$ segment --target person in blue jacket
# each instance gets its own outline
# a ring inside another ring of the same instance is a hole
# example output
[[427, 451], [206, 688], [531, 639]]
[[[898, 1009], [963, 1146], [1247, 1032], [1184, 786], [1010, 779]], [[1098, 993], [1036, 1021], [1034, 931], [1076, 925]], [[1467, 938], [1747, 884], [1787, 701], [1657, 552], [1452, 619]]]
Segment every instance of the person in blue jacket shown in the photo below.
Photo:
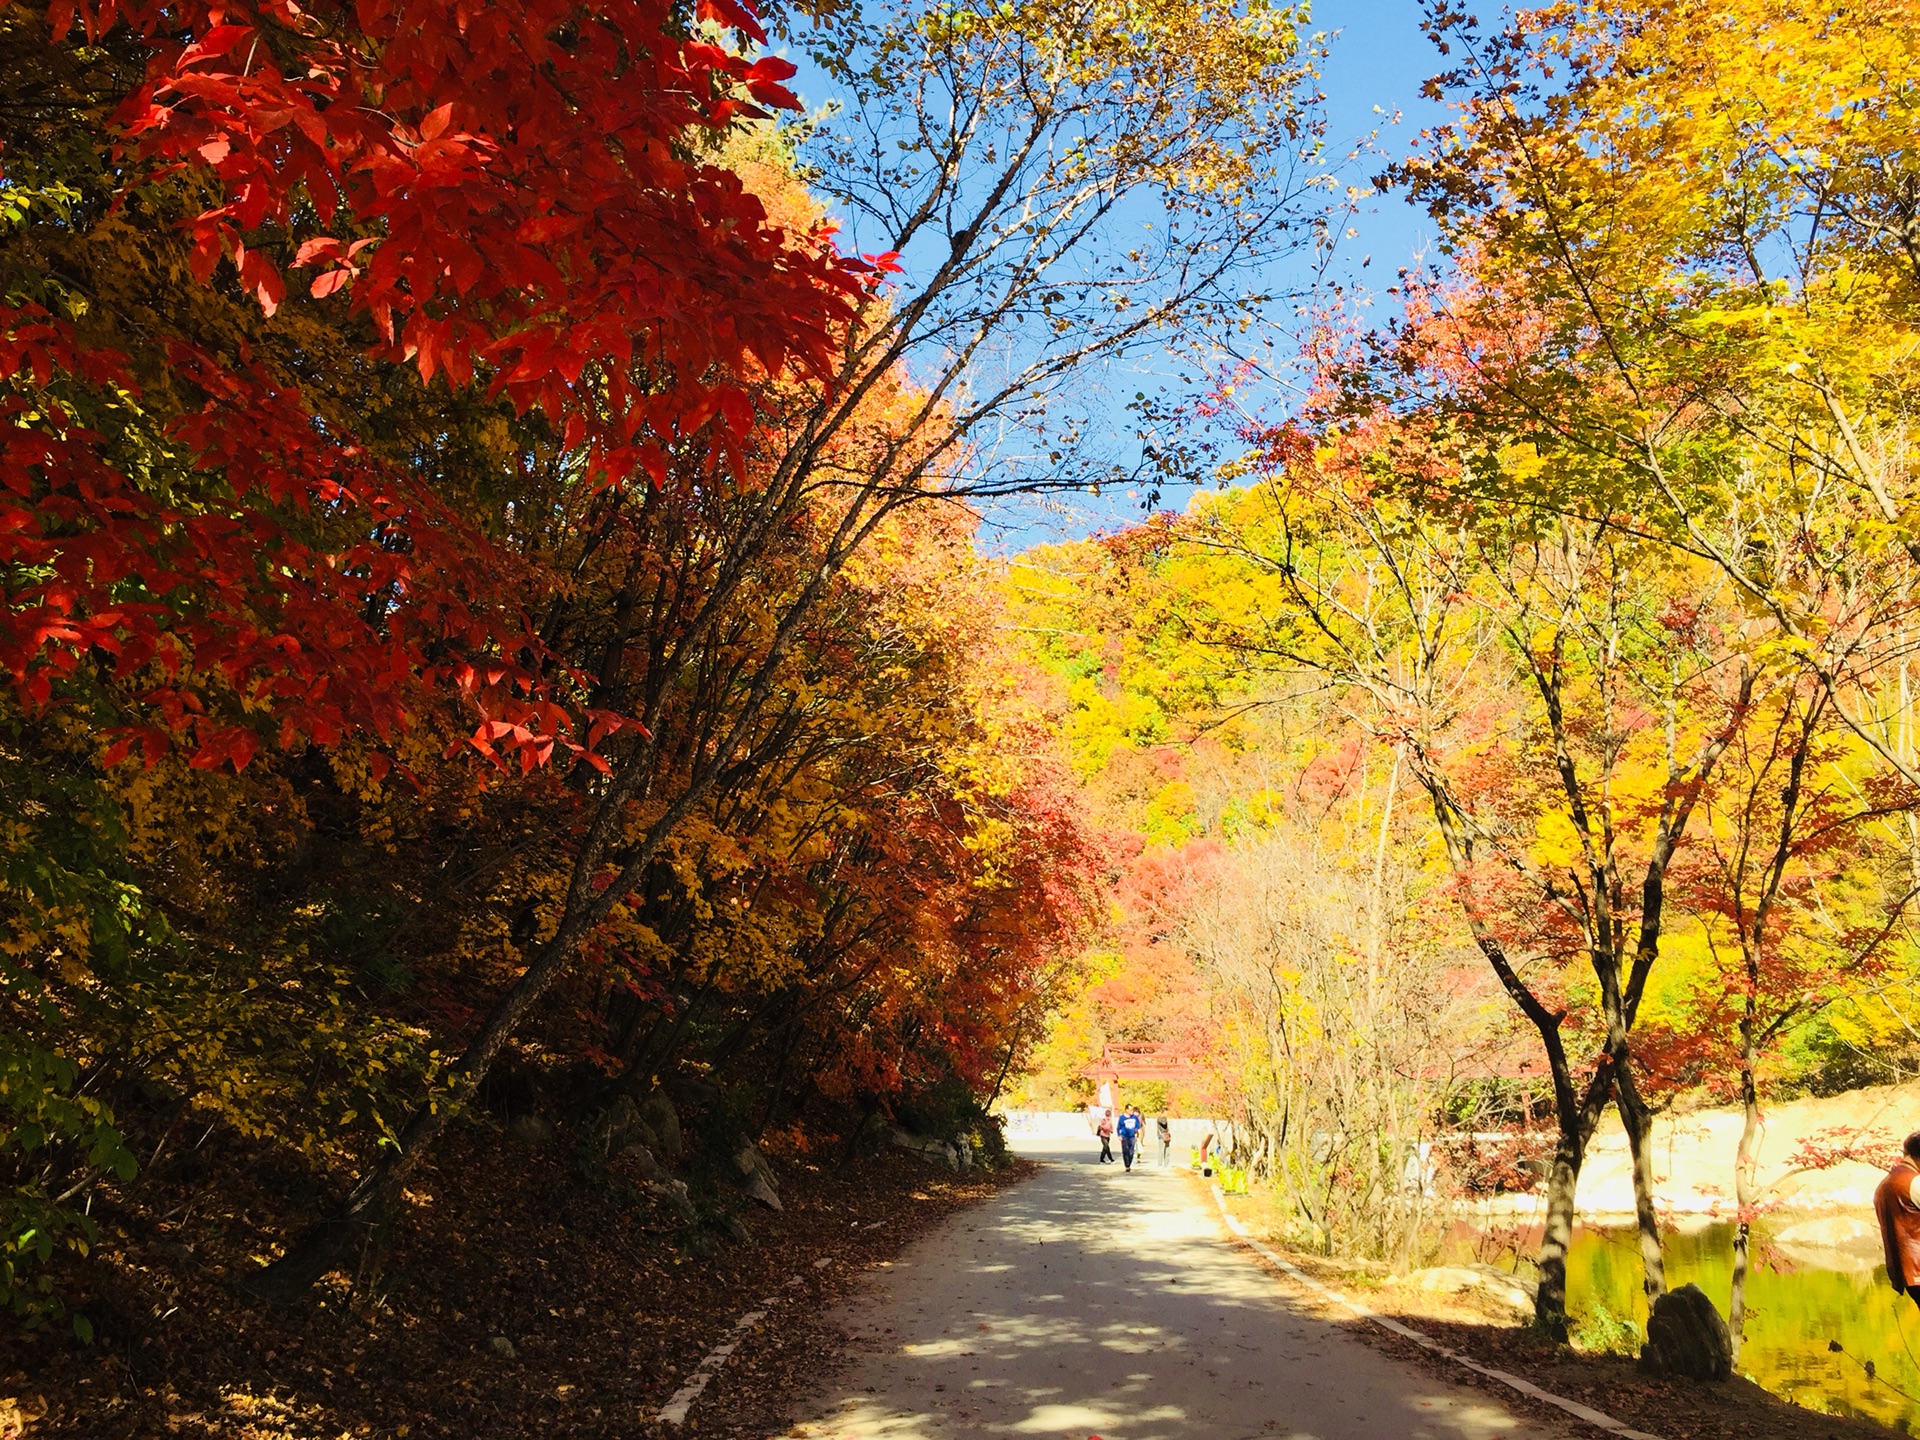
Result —
[[1138, 1106], [1130, 1106], [1119, 1119], [1116, 1127], [1121, 1141], [1122, 1157], [1126, 1171], [1131, 1171], [1139, 1138], [1144, 1127], [1144, 1118]]

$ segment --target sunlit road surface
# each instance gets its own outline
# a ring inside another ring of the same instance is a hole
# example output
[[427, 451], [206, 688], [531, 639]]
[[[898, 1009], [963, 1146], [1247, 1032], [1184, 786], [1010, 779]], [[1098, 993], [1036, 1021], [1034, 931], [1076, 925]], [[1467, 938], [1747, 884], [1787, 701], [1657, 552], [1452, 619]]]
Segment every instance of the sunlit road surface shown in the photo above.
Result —
[[856, 1338], [852, 1361], [809, 1401], [789, 1436], [825, 1440], [1012, 1440], [1027, 1437], [1115, 1440], [1399, 1440], [1567, 1440], [1573, 1431], [1517, 1418], [1483, 1392], [1452, 1386], [1366, 1346], [1296, 1306], [1279, 1283], [1229, 1241], [1195, 1185], [1175, 1174], [1094, 1164], [1094, 1145], [1059, 1150], [1060, 1141], [1035, 1141], [1024, 1151], [1048, 1163], [1037, 1177], [954, 1219], [901, 1256], [848, 1304], [838, 1319]]

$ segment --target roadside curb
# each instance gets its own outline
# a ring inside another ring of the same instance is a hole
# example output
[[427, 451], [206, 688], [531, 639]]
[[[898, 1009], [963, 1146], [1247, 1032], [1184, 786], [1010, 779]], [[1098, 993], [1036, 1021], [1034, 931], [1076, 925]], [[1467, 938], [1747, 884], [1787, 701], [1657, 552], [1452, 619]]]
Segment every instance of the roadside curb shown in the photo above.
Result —
[[1519, 1376], [1483, 1364], [1398, 1321], [1382, 1315], [1311, 1277], [1250, 1234], [1245, 1225], [1228, 1211], [1220, 1185], [1210, 1183], [1209, 1190], [1228, 1230], [1243, 1244], [1306, 1288], [1380, 1327], [1466, 1369], [1493, 1380], [1521, 1394], [1554, 1407], [1595, 1428], [1626, 1440], [1662, 1440], [1659, 1436], [1632, 1428], [1615, 1418], [1575, 1400], [1546, 1391]]
[[691, 1373], [686, 1381], [654, 1418], [658, 1422], [677, 1427], [685, 1423], [689, 1410], [752, 1328], [764, 1319], [769, 1311], [778, 1303], [778, 1296], [761, 1301], [761, 1307], [743, 1314], [726, 1333], [724, 1339], [714, 1347]]

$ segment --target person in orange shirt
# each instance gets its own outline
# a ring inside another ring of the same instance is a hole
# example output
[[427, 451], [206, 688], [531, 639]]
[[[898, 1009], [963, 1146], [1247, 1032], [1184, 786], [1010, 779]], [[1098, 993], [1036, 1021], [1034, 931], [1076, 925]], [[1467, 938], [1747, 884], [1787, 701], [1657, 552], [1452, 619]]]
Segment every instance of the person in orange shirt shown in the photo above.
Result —
[[1889, 1283], [1896, 1292], [1910, 1294], [1920, 1306], [1920, 1131], [1906, 1138], [1902, 1156], [1881, 1181], [1874, 1194], [1874, 1206], [1882, 1234]]

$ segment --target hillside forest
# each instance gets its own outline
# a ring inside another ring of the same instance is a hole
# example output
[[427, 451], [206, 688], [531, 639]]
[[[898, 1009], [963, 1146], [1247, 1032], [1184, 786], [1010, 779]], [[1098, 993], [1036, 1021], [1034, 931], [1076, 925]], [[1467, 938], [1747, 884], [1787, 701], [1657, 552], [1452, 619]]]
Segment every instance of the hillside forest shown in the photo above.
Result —
[[[899, 1131], [1003, 1153], [996, 1107], [1083, 1105], [1102, 1046], [1154, 1041], [1195, 1064], [1154, 1106], [1232, 1117], [1254, 1179], [1283, 1198], [1302, 1246], [1412, 1265], [1427, 1256], [1445, 1196], [1540, 1190], [1538, 1326], [1567, 1335], [1566, 1255], [1582, 1158], [1604, 1125], [1629, 1138], [1647, 1294], [1666, 1288], [1649, 1137], [1655, 1113], [1702, 1100], [1745, 1108], [1912, 1074], [1920, 1058], [1919, 485], [1909, 413], [1920, 324], [1920, 26], [1906, 5], [1580, 0], [1482, 19], [1442, 2], [1426, 19], [1449, 121], [1360, 164], [1327, 141], [1312, 16], [1254, 0], [883, 0], [879, 3], [16, 0], [0, 19], [0, 1304], [23, 1343], [148, 1353], [165, 1303], [379, 1318], [400, 1280], [476, 1239], [435, 1196], [515, 1191], [529, 1145], [563, 1160], [579, 1243], [654, 1257], [661, 1295], [703, 1285], [697, 1259], [753, 1246], [746, 1203], [789, 1169], [856, 1174]], [[1319, 281], [1343, 218], [1372, 194], [1412, 199], [1441, 244], [1374, 291]], [[1132, 486], [1192, 502], [1012, 554], [982, 538], [998, 506]], [[1116, 406], [1089, 375], [1183, 376]], [[790, 53], [849, 98], [807, 113]], [[1738, 1276], [1753, 1213], [1742, 1150]]]

